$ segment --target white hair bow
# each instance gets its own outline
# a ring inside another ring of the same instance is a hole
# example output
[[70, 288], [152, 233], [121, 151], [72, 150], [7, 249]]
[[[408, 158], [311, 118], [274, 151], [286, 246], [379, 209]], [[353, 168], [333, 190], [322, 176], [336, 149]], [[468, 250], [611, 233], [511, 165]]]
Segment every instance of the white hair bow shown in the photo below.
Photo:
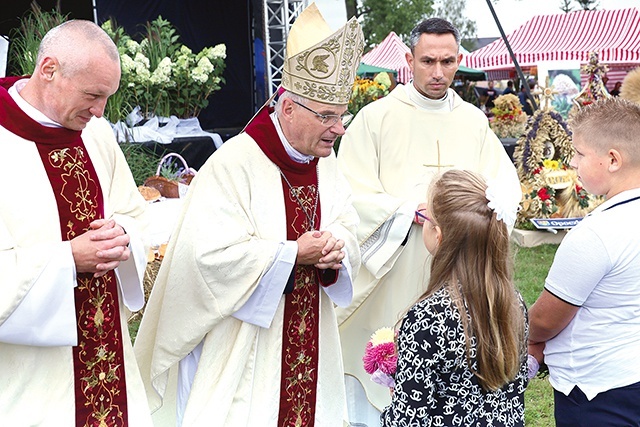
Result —
[[515, 223], [518, 210], [522, 195], [515, 192], [513, 190], [508, 184], [509, 183], [505, 180], [494, 179], [487, 181], [487, 187], [485, 194], [489, 202], [488, 207], [496, 212], [497, 219], [503, 221], [508, 227], [512, 227]]

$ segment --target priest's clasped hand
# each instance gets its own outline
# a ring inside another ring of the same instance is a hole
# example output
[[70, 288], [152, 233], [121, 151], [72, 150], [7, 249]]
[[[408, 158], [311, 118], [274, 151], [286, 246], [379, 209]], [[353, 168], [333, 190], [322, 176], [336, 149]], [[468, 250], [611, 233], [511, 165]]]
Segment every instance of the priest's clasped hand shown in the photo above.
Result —
[[336, 239], [329, 231], [311, 231], [304, 234], [297, 239], [298, 249], [297, 263], [304, 265], [313, 265], [320, 269], [340, 269], [342, 261], [345, 255], [343, 251], [344, 245], [344, 241], [340, 239]]
[[76, 271], [80, 273], [93, 273], [95, 277], [99, 277], [118, 267], [120, 262], [128, 260], [130, 256], [130, 251], [128, 247], [130, 240], [124, 229], [113, 220], [100, 219], [93, 221], [90, 225], [90, 230], [71, 240], [71, 244], [72, 252], [76, 266]]

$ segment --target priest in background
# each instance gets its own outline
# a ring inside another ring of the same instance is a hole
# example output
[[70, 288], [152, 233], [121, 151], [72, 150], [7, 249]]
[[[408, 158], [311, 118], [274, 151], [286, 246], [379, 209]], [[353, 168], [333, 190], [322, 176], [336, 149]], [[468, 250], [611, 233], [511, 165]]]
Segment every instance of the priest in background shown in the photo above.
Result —
[[406, 85], [398, 85], [389, 95], [366, 106], [357, 114], [341, 142], [338, 163], [352, 187], [354, 204], [361, 220], [358, 233], [363, 265], [354, 284], [354, 300], [348, 308], [337, 310], [344, 357], [350, 420], [358, 425], [379, 426], [379, 413], [390, 401], [389, 390], [371, 381], [363, 367], [362, 358], [366, 344], [372, 334], [381, 327], [393, 327], [416, 299], [423, 294], [428, 283], [430, 257], [422, 241], [422, 217], [415, 213], [424, 209], [427, 190], [433, 176], [448, 169], [467, 169], [480, 173], [487, 179], [500, 179], [503, 187], [515, 197], [521, 192], [516, 170], [499, 140], [489, 127], [488, 120], [481, 110], [461, 99], [450, 87], [462, 56], [459, 52], [459, 33], [453, 25], [439, 17], [421, 21], [410, 34], [410, 53], [405, 57], [413, 72], [413, 81]]
[[142, 282], [147, 262], [147, 251], [143, 242], [146, 203], [138, 191], [125, 158], [116, 141], [110, 125], [102, 116], [107, 99], [116, 91], [121, 76], [118, 50], [106, 33], [91, 21], [67, 21], [49, 31], [41, 42], [33, 75], [29, 78], [0, 78], [0, 148], [4, 156], [3, 170], [5, 178], [0, 190], [0, 366], [0, 426], [151, 426], [151, 417], [128, 331], [127, 310], [141, 309], [144, 302]]
[[328, 427], [343, 426], [345, 399], [341, 351], [334, 305], [347, 306], [352, 298], [352, 280], [361, 262], [355, 234], [358, 221], [345, 178], [339, 171], [332, 146], [351, 116], [346, 111], [363, 46], [362, 32], [355, 18], [333, 34], [313, 3], [298, 17], [290, 31], [281, 88], [275, 109], [263, 106], [240, 134], [228, 141], [211, 156], [192, 181], [178, 225], [174, 231], [147, 306], [135, 345], [156, 426], [257, 426], [268, 427], [296, 425]]

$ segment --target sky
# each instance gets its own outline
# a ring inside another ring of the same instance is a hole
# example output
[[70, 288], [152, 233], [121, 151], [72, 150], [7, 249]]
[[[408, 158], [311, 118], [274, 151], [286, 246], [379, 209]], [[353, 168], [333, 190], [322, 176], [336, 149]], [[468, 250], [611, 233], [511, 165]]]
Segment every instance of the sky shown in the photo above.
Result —
[[[562, 0], [499, 0], [493, 4], [497, 15], [504, 30], [507, 35], [515, 30], [532, 18], [532, 16], [562, 13], [559, 8], [562, 3]], [[486, 37], [499, 37], [500, 33], [485, 0], [467, 0], [466, 13], [467, 17], [476, 21], [477, 27], [477, 36], [481, 38]], [[346, 15], [344, 0], [315, 0], [316, 4], [331, 28], [336, 30], [346, 23]], [[640, 7], [640, 0], [599, 0], [598, 9], [619, 9], [633, 7]]]
[[[499, 0], [494, 6], [496, 14], [504, 30], [507, 35], [520, 27], [533, 17], [537, 15], [545, 15], [563, 13], [560, 9], [561, 0]], [[478, 37], [499, 37], [500, 33], [487, 4], [485, 0], [467, 0], [466, 13], [467, 17], [476, 21]], [[634, 7], [640, 7], [640, 0], [599, 0], [598, 10], [607, 9], [620, 9]], [[573, 10], [577, 10], [576, 5]]]

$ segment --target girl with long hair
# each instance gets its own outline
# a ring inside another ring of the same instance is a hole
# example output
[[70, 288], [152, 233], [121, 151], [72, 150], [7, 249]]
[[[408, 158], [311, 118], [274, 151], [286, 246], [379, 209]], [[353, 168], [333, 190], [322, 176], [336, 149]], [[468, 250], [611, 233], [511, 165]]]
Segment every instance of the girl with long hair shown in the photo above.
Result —
[[415, 213], [424, 219], [423, 240], [432, 257], [430, 278], [427, 290], [403, 318], [398, 334], [398, 363], [391, 405], [381, 415], [382, 426], [524, 426], [524, 393], [527, 383], [527, 324], [525, 303], [514, 287], [512, 277], [512, 260], [509, 249], [509, 227], [513, 225], [519, 200], [504, 200], [504, 192], [487, 185], [481, 176], [470, 171], [450, 170], [435, 179], [430, 189], [425, 209]]

